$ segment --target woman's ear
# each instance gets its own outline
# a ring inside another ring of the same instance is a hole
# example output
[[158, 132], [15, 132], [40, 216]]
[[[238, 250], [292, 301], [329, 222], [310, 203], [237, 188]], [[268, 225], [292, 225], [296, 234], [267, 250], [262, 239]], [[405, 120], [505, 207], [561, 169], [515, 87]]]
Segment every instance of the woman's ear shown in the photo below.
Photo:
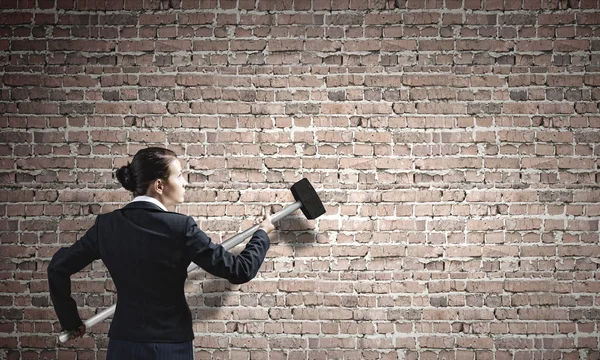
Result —
[[164, 187], [164, 183], [162, 179], [156, 179], [153, 183], [152, 187], [155, 194], [162, 194]]

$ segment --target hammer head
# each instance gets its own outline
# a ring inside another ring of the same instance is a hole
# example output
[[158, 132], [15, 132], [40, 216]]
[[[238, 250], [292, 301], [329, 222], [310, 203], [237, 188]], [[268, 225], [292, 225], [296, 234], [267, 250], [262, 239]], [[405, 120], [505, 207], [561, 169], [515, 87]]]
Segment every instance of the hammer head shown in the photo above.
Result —
[[314, 219], [325, 213], [325, 210], [323, 205], [315, 190], [307, 179], [303, 177], [303, 179], [297, 182], [292, 186], [291, 190], [294, 197], [296, 201], [300, 201], [302, 205], [301, 209], [303, 213], [307, 219]]

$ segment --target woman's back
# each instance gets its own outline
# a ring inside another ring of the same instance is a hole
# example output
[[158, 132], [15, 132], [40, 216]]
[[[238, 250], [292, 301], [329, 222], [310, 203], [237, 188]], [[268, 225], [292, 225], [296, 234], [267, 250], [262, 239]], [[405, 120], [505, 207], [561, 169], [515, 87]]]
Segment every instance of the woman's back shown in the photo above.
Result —
[[192, 340], [191, 317], [184, 293], [184, 283], [187, 277], [187, 268], [191, 260], [186, 250], [186, 239], [185, 235], [187, 216], [181, 214], [163, 211], [150, 202], [133, 202], [123, 208], [99, 217], [97, 223], [99, 254], [109, 271], [117, 289], [118, 298], [116, 310], [109, 334], [113, 338], [133, 341], [150, 342], [173, 342]]

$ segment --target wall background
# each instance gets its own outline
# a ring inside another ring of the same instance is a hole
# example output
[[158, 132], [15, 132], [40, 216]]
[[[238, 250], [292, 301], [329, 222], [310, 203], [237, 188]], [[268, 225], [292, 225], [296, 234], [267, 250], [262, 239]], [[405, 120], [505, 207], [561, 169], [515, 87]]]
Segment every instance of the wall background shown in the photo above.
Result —
[[[288, 187], [303, 176], [309, 178], [325, 202], [328, 213], [316, 221], [306, 221], [300, 213], [283, 221], [259, 278], [239, 287], [197, 272], [190, 275], [187, 290], [195, 322], [197, 359], [598, 359], [600, 307], [599, 188], [600, 13], [598, 0], [292, 1], [2, 0], [0, 18], [0, 183], [0, 359], [103, 359], [106, 350], [108, 322], [92, 328], [90, 336], [65, 345], [56, 342], [59, 326], [49, 300], [45, 269], [54, 251], [75, 241], [93, 222], [95, 215], [121, 207], [131, 198], [113, 177], [113, 170], [127, 162], [138, 149], [151, 145], [169, 146], [186, 161], [191, 185], [186, 204], [176, 210], [194, 216], [202, 228], [218, 242], [251, 225], [267, 204], [286, 205], [292, 198]], [[83, 319], [114, 303], [115, 290], [101, 262], [96, 262], [72, 280]]]

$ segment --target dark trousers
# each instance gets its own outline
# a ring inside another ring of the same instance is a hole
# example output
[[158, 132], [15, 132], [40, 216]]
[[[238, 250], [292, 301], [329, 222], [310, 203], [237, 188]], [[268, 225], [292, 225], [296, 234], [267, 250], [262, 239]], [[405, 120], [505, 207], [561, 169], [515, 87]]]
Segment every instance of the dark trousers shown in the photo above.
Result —
[[193, 345], [191, 341], [180, 343], [144, 343], [113, 339], [109, 340], [106, 360], [121, 360], [125, 359], [130, 360], [193, 360]]

